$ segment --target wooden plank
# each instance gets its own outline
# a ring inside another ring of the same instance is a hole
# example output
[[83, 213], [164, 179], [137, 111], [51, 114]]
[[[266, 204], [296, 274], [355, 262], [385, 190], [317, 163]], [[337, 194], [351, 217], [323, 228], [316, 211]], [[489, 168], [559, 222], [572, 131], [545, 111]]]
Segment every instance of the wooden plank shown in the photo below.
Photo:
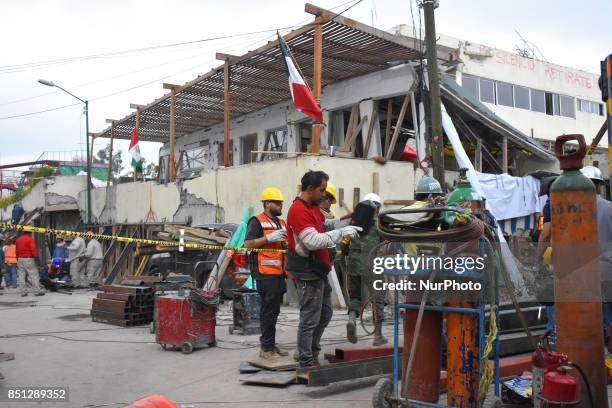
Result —
[[169, 151], [168, 170], [167, 172], [169, 181], [172, 182], [175, 180], [175, 173], [176, 169], [175, 160], [175, 154], [174, 150], [175, 146], [175, 136], [176, 127], [175, 123], [176, 119], [176, 95], [174, 87], [171, 92], [170, 101], [169, 124]]
[[243, 384], [261, 385], [272, 386], [280, 386], [284, 387], [295, 382], [296, 378], [294, 372], [272, 371], [262, 371], [244, 378], [241, 378], [240, 381]]
[[259, 367], [268, 370], [283, 371], [288, 370], [292, 370], [296, 369], [299, 365], [293, 358], [292, 356], [277, 356], [267, 359], [248, 360], [248, 363], [256, 367]]
[[251, 364], [245, 361], [244, 361], [240, 363], [239, 368], [239, 373], [242, 374], [251, 374], [256, 373], [261, 371], [262, 369], [251, 365]]
[[341, 147], [340, 151], [350, 151], [354, 150], [354, 146], [356, 142], [357, 138], [363, 127], [368, 119], [368, 115], [365, 115], [351, 133], [351, 137], [346, 146], [342, 147]]
[[355, 187], [353, 190], [353, 208], [355, 208], [360, 201], [360, 189], [359, 187]]
[[410, 99], [408, 93], [404, 98], [404, 99], [395, 128], [389, 147], [386, 153], [385, 159], [388, 161], [390, 160], [393, 154], [401, 128], [406, 112]]
[[379, 194], [380, 192], [380, 176], [378, 172], [373, 172], [372, 175], [372, 192], [376, 194]]
[[344, 150], [348, 144], [348, 142], [352, 136], [353, 131], [355, 126], [356, 119], [358, 112], [358, 104], [356, 104], [352, 106], [350, 115], [346, 130], [345, 131], [345, 136], [342, 145], [337, 149], [340, 151]]
[[393, 102], [392, 97], [388, 99], [387, 107], [387, 111], [385, 137], [385, 142], [384, 149], [385, 155], [387, 151], [388, 152], [391, 135], [391, 126], [393, 107]]
[[411, 205], [416, 201], [414, 200], [384, 200], [383, 203], [385, 205], [400, 205], [404, 206], [407, 205]]
[[[323, 51], [323, 42], [322, 19], [318, 17], [315, 22], [313, 45], [314, 54], [313, 57], [313, 95], [317, 104], [320, 104], [320, 100], [322, 84], [322, 73]], [[321, 124], [313, 124], [312, 131], [312, 135], [311, 152], [314, 154], [320, 154], [320, 144]]]
[[112, 167], [113, 159], [112, 161], [113, 151], [113, 147], [115, 132], [116, 123], [117, 122], [113, 121], [111, 127], [111, 134], [109, 152], [108, 176], [107, 183], [107, 188], [109, 187], [111, 182], [113, 178], [113, 171]]
[[227, 59], [223, 67], [224, 79], [224, 121], [223, 119], [224, 127], [224, 145], [223, 156], [224, 166], [227, 167], [231, 166], [230, 159], [230, 119], [231, 121], [230, 103], [229, 74], [230, 76], [229, 67], [229, 63]]
[[376, 99], [373, 103], [373, 107], [371, 115], [366, 139], [363, 151], [364, 151], [363, 156], [365, 158], [369, 157], [368, 156], [370, 146], [375, 123], [377, 122], [378, 118], [378, 105], [379, 103]]
[[478, 138], [476, 146], [475, 157], [475, 166], [477, 171], [482, 172], [482, 139]]

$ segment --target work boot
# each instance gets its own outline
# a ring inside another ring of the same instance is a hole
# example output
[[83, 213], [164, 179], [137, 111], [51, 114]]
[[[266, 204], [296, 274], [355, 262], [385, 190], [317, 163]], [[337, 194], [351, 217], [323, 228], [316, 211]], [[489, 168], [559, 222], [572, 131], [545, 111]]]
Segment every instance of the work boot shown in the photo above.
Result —
[[275, 356], [276, 355], [274, 351], [275, 350], [265, 351], [262, 349], [261, 351], [260, 349], [259, 357], [262, 359], [269, 359]]
[[280, 348], [279, 346], [275, 344], [274, 349], [273, 347], [273, 352], [280, 356], [284, 356], [282, 357], [288, 356], [289, 352], [285, 350]]
[[46, 294], [43, 292], [39, 292], [34, 295], [35, 296], [43, 296]]
[[347, 338], [349, 342], [353, 343], [357, 343], [356, 326], [356, 320], [357, 316], [355, 312], [350, 312], [349, 315], [349, 319], [346, 325], [347, 333]]
[[380, 324], [376, 324], [374, 328], [374, 335], [373, 346], [380, 346], [386, 344], [387, 344], [388, 340], [382, 335], [382, 327]]

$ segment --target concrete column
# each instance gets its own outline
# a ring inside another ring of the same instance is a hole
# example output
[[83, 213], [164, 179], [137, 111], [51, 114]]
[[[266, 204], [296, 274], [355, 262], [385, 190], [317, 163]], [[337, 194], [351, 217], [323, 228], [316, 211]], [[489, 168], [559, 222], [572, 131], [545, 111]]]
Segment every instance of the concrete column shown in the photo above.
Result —
[[364, 116], [368, 116], [368, 121], [363, 127], [359, 136], [359, 140], [362, 145], [366, 142], [368, 129], [371, 121], [373, 118], [375, 120], [367, 158], [369, 158], [382, 155], [381, 138], [379, 120], [378, 115], [373, 116], [373, 108], [374, 104], [373, 100], [364, 100], [359, 103], [360, 121]]

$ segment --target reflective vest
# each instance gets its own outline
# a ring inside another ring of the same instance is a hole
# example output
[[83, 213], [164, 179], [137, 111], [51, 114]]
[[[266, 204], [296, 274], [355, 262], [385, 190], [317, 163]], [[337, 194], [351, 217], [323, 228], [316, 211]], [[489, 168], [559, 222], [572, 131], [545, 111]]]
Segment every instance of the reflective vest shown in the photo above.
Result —
[[[257, 252], [257, 262], [258, 270], [261, 275], [283, 275], [285, 272], [285, 260], [284, 253], [278, 252], [267, 252]], [[265, 236], [279, 229], [275, 221], [263, 213], [262, 213], [254, 217], [260, 222], [264, 235]], [[267, 243], [259, 249], [285, 249], [285, 244], [282, 242], [273, 242], [271, 243]], [[282, 229], [286, 231], [287, 230], [285, 221], [279, 218], [279, 222]]]
[[4, 247], [5, 263], [8, 264], [17, 264], [16, 247], [13, 243], [12, 245], [8, 245]]

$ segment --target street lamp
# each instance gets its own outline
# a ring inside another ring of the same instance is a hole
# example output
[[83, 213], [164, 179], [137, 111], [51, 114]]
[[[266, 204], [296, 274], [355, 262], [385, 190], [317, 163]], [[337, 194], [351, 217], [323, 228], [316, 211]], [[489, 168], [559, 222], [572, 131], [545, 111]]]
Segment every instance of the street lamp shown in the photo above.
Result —
[[44, 85], [58, 88], [77, 99], [85, 105], [84, 110], [86, 118], [86, 155], [87, 161], [86, 165], [87, 181], [87, 199], [86, 205], [87, 209], [86, 214], [87, 224], [91, 226], [91, 172], [90, 163], [89, 140], [89, 130], [88, 107], [88, 101], [82, 99], [75, 95], [58, 85], [50, 81], [43, 79], [39, 79], [38, 82]]

